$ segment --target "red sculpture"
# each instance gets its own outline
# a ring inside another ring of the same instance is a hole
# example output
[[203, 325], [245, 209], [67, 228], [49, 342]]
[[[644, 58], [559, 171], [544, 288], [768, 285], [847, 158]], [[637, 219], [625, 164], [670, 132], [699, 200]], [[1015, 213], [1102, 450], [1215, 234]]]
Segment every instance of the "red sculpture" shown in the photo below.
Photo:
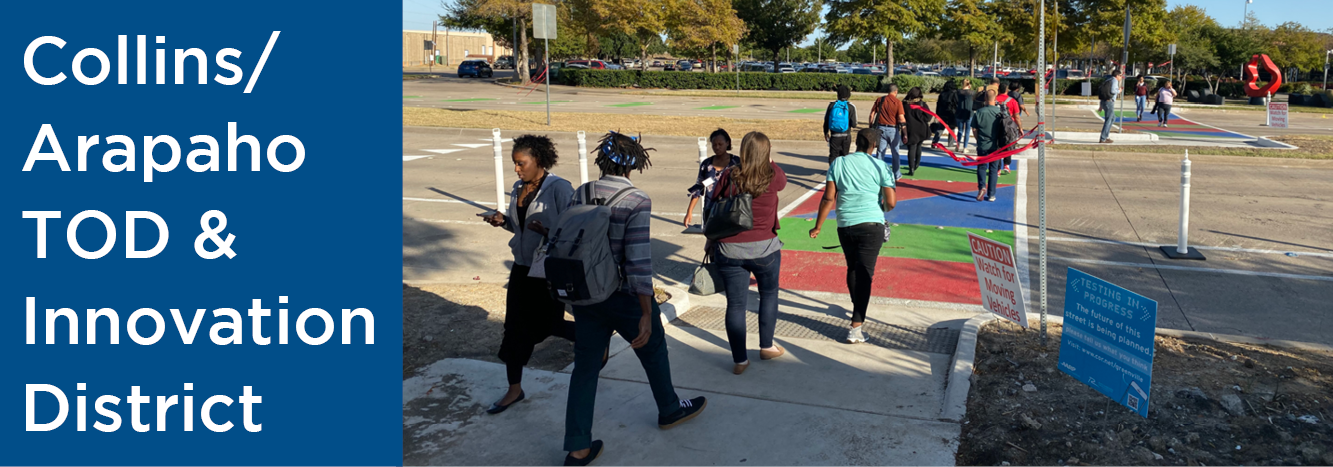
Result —
[[[1266, 54], [1257, 54], [1252, 57], [1251, 62], [1245, 67], [1246, 75], [1244, 89], [1246, 93], [1249, 97], [1266, 97], [1271, 94], [1275, 94], [1282, 83], [1281, 71]], [[1259, 75], [1259, 66], [1261, 59], [1265, 71], [1269, 73], [1272, 79], [1268, 84], [1261, 88], [1256, 85]]]

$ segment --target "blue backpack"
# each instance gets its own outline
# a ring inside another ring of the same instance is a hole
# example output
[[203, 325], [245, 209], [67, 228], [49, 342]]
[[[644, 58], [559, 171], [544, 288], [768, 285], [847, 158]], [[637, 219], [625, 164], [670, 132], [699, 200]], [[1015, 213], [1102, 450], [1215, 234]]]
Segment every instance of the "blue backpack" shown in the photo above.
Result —
[[830, 117], [829, 126], [830, 131], [836, 133], [848, 132], [850, 125], [848, 115], [848, 108], [849, 102], [840, 100], [834, 103]]

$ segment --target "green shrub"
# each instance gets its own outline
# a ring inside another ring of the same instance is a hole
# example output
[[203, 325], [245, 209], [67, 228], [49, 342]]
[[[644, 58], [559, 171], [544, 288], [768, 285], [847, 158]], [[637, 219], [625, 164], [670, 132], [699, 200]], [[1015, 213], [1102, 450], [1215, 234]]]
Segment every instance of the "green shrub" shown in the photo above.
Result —
[[833, 91], [840, 85], [846, 85], [854, 92], [875, 92], [879, 86], [878, 77], [867, 75], [812, 73], [788, 73], [784, 74], [747, 72], [735, 73], [715, 73], [671, 71], [568, 69], [562, 72], [563, 84], [585, 87], [600, 87], [604, 88], [629, 87], [671, 89], [714, 89], [725, 90], [736, 89], [739, 80], [739, 88], [747, 90]]

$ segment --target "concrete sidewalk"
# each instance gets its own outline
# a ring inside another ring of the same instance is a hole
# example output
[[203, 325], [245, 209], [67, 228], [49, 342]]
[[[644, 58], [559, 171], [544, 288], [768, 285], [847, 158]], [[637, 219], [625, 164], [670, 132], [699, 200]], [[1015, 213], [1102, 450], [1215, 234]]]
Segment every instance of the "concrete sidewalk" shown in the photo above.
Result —
[[[613, 338], [612, 356], [600, 379], [593, 438], [606, 441], [606, 451], [595, 465], [800, 465], [865, 464], [888, 465], [953, 465], [960, 429], [958, 422], [942, 419], [946, 384], [959, 329], [975, 310], [873, 305], [867, 319], [868, 344], [842, 344], [851, 303], [783, 292], [776, 340], [789, 353], [772, 361], [760, 361], [754, 314], [750, 312], [748, 346], [752, 366], [741, 376], [733, 375], [729, 349], [720, 318], [724, 296], [690, 297], [695, 306], [666, 328], [675, 385], [680, 397], [707, 396], [709, 405], [698, 418], [666, 432], [655, 427], [656, 412], [643, 370], [623, 339]], [[506, 389], [503, 365], [463, 359], [445, 359], [404, 382], [404, 462], [408, 465], [549, 465], [561, 462], [569, 367], [560, 372], [525, 371], [526, 400], [500, 415], [486, 415], [483, 410]], [[753, 293], [749, 310], [758, 308]]]

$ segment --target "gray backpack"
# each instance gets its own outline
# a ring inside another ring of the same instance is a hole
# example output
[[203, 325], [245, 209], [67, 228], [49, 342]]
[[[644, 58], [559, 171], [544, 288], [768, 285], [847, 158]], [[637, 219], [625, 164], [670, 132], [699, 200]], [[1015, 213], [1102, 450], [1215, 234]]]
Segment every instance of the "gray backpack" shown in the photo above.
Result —
[[621, 286], [623, 275], [620, 267], [613, 255], [609, 240], [609, 230], [612, 207], [638, 189], [630, 187], [618, 191], [609, 199], [595, 198], [595, 181], [579, 187], [578, 194], [583, 203], [572, 206], [563, 213], [553, 229], [546, 247], [545, 271], [552, 295], [556, 300], [573, 305], [589, 305], [603, 302]]

